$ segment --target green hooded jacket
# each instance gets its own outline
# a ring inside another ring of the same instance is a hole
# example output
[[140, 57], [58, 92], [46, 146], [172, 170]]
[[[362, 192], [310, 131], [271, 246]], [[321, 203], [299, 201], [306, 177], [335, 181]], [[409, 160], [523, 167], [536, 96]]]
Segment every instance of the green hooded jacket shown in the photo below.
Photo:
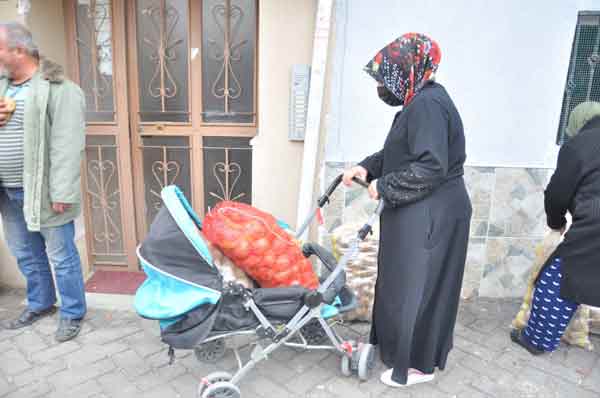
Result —
[[[25, 102], [24, 127], [24, 163], [23, 178], [24, 200], [24, 215], [28, 228], [32, 231], [38, 231], [42, 228], [53, 227], [63, 225], [75, 219], [80, 213], [81, 186], [80, 181], [81, 161], [85, 143], [85, 100], [82, 90], [74, 83], [66, 79], [62, 67], [48, 60], [42, 59], [38, 70], [30, 81], [30, 94]], [[67, 203], [72, 205], [65, 213], [55, 213], [52, 209], [52, 203]], [[9, 81], [5, 76], [0, 78], [0, 96], [5, 96]]]

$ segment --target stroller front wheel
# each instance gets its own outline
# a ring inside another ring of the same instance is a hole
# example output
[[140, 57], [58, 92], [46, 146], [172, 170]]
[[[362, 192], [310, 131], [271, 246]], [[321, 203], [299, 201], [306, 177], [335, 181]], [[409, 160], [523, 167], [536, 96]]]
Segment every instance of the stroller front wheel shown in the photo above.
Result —
[[199, 398], [240, 398], [241, 394], [240, 390], [237, 386], [232, 383], [228, 381], [220, 381], [206, 387], [202, 392]]
[[224, 356], [225, 352], [225, 343], [224, 339], [219, 339], [200, 344], [194, 348], [194, 353], [196, 357], [200, 362], [213, 363], [218, 361]]
[[197, 396], [200, 398], [202, 397], [205, 390], [210, 386], [220, 382], [228, 382], [232, 379], [232, 375], [227, 372], [213, 372], [208, 375], [202, 379], [198, 387], [198, 392]]
[[359, 350], [358, 369], [358, 376], [361, 381], [367, 381], [370, 376], [375, 364], [375, 347], [371, 344], [362, 344]]
[[351, 362], [351, 358], [344, 354], [341, 358], [341, 362], [340, 366], [342, 375], [346, 377], [350, 377], [352, 375]]

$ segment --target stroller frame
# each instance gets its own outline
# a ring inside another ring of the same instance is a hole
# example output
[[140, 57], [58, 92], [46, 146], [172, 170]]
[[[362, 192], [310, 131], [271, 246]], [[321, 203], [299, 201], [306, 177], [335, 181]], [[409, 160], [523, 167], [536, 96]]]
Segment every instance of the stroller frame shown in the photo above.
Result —
[[[330, 325], [322, 314], [323, 297], [333, 285], [335, 280], [345, 270], [347, 263], [358, 254], [360, 242], [364, 240], [372, 230], [372, 226], [379, 217], [384, 207], [384, 201], [380, 200], [375, 210], [361, 229], [357, 232], [357, 236], [350, 242], [349, 248], [333, 269], [329, 269], [330, 273], [314, 293], [314, 297], [308, 299], [295, 316], [278, 331], [257, 306], [249, 293], [242, 287], [244, 291], [244, 307], [252, 312], [260, 322], [260, 326], [255, 330], [228, 332], [208, 337], [201, 344], [207, 343], [234, 336], [245, 335], [253, 335], [270, 337], [272, 342], [263, 349], [257, 342], [249, 361], [243, 364], [237, 348], [232, 348], [238, 364], [238, 371], [232, 377], [220, 372], [215, 373], [213, 378], [210, 374], [202, 380], [198, 389], [198, 396], [205, 398], [216, 396], [210, 394], [210, 386], [216, 387], [214, 391], [224, 391], [235, 392], [241, 396], [237, 385], [245, 375], [277, 349], [282, 346], [307, 350], [329, 350], [341, 354], [341, 371], [346, 376], [350, 376], [353, 371], [358, 373], [360, 379], [365, 380], [369, 377], [374, 361], [374, 347], [369, 344], [357, 345], [353, 342], [345, 341], [336, 333], [332, 326], [341, 321], [337, 321]], [[316, 319], [330, 341], [330, 345], [310, 345], [300, 330], [312, 320]], [[319, 198], [317, 205], [295, 236], [299, 238], [314, 220], [319, 210], [329, 203], [330, 197], [343, 180], [340, 174], [331, 184], [323, 196]], [[313, 252], [325, 266], [329, 264], [321, 253]], [[354, 178], [355, 182], [366, 188], [368, 186], [364, 181]], [[295, 337], [299, 337], [300, 343], [290, 342]]]
[[[259, 308], [254, 296], [258, 291], [248, 289], [239, 284], [229, 283], [224, 286], [220, 297], [232, 297], [256, 318], [258, 326], [254, 323], [251, 327], [238, 330], [212, 331], [196, 345], [194, 350], [198, 359], [202, 360], [203, 349], [208, 347], [206, 353], [208, 357], [213, 357], [210, 350], [212, 343], [223, 341], [222, 347], [223, 351], [216, 354], [217, 357], [224, 352], [224, 339], [236, 336], [256, 336], [257, 340], [249, 343], [255, 345], [248, 361], [244, 364], [237, 347], [232, 347], [239, 368], [233, 375], [223, 372], [212, 373], [203, 378], [198, 387], [198, 398], [218, 398], [222, 397], [237, 398], [241, 396], [238, 384], [253, 368], [282, 346], [306, 350], [327, 350], [337, 352], [341, 357], [341, 370], [343, 375], [350, 376], [356, 372], [361, 380], [367, 380], [374, 363], [374, 347], [370, 344], [357, 344], [352, 341], [344, 341], [332, 327], [342, 321], [332, 319], [336, 316], [356, 307], [356, 297], [345, 285], [345, 269], [349, 261], [359, 253], [359, 243], [365, 240], [384, 208], [384, 201], [380, 199], [378, 205], [367, 221], [350, 243], [349, 247], [338, 262], [331, 253], [316, 244], [308, 243], [303, 246], [302, 250], [305, 257], [316, 256], [324, 266], [323, 271], [327, 275], [316, 290], [300, 290], [296, 300], [298, 309], [291, 318], [285, 316], [280, 323], [277, 316], [270, 321], [265, 313], [266, 308]], [[340, 184], [343, 176], [338, 175], [318, 200], [316, 205], [296, 234], [297, 238], [301, 237], [323, 207], [330, 201], [330, 197]], [[318, 334], [319, 340], [327, 336], [329, 344], [311, 344], [311, 336], [304, 336], [302, 328], [311, 322], [320, 326], [325, 336]], [[366, 188], [369, 184], [355, 177], [353, 181]], [[170, 362], [174, 361], [174, 349], [170, 345], [169, 350]], [[263, 348], [260, 342], [270, 338], [270, 343]], [[195, 222], [199, 223], [198, 217], [188, 212]], [[144, 263], [144, 259], [138, 247], [138, 255]], [[209, 362], [214, 358], [206, 358]]]

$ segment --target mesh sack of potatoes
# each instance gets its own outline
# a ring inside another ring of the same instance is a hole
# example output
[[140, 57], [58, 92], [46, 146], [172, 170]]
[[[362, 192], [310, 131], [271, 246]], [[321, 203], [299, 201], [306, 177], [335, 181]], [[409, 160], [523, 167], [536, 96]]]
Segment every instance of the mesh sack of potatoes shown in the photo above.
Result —
[[[525, 295], [519, 311], [512, 323], [512, 327], [518, 329], [522, 329], [527, 326], [531, 309], [531, 304], [535, 287], [535, 282], [539, 273], [546, 261], [552, 254], [562, 239], [562, 235], [558, 232], [554, 231], [549, 231], [541, 243], [535, 248], [535, 260], [529, 278]], [[588, 306], [580, 306], [564, 334], [562, 339], [565, 343], [581, 347], [588, 350], [593, 350], [593, 346], [589, 339], [590, 327], [590, 311]]]
[[589, 307], [590, 309], [590, 333], [597, 335], [600, 335], [600, 308], [596, 307]]
[[[343, 315], [343, 320], [354, 321], [371, 321], [372, 309], [374, 298], [374, 293], [377, 276], [377, 264], [379, 233], [379, 229], [377, 225], [373, 229], [374, 233], [368, 236], [367, 239], [359, 244], [359, 252], [355, 258], [350, 260], [346, 266], [346, 285], [356, 294], [358, 305], [356, 309]], [[349, 223], [336, 228], [332, 233], [332, 245], [335, 256], [339, 259], [348, 250], [351, 240], [355, 238], [363, 223]]]

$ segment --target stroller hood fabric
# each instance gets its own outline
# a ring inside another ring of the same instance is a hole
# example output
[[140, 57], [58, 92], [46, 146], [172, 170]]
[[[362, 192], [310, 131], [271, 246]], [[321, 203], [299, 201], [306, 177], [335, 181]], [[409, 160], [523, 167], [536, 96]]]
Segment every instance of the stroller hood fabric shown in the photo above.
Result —
[[[209, 249], [199, 232], [200, 222], [187, 200], [176, 186], [171, 186], [164, 189], [161, 194], [164, 204], [152, 224], [146, 238], [138, 249], [138, 257], [147, 278], [137, 291], [135, 299], [135, 310], [143, 317], [160, 321], [163, 340], [175, 348], [185, 348], [204, 338], [210, 330], [215, 317], [223, 286], [222, 277], [213, 264]], [[197, 327], [201, 322], [203, 327]]]

